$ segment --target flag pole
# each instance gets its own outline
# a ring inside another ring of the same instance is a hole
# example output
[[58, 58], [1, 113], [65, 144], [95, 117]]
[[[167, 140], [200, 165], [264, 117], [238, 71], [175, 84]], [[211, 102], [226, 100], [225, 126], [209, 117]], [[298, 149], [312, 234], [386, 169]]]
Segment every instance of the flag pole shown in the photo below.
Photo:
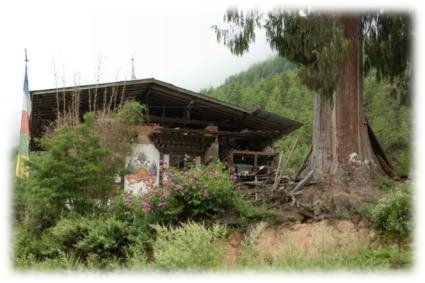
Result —
[[31, 114], [31, 110], [32, 106], [28, 83], [27, 65], [28, 61], [27, 49], [25, 47], [25, 70], [23, 88], [23, 102], [21, 116], [20, 133], [18, 151], [16, 167], [16, 171], [15, 173], [17, 177], [23, 179], [28, 177], [28, 169], [26, 163], [29, 159], [29, 145], [30, 137], [29, 126], [29, 122]]

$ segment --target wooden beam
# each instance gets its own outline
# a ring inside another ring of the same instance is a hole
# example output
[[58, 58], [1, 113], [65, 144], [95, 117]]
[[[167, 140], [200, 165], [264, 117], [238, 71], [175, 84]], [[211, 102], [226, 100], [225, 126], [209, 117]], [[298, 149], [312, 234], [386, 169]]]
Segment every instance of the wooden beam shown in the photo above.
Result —
[[247, 155], [254, 155], [265, 156], [276, 156], [276, 153], [266, 153], [262, 151], [246, 151], [234, 150], [233, 149], [232, 154]]
[[[255, 130], [250, 131], [244, 130], [246, 131], [228, 131], [210, 130], [206, 129], [202, 130], [182, 128], [178, 129], [158, 127], [156, 130], [157, 133], [170, 133], [181, 134], [204, 135], [210, 135], [215, 136], [213, 135], [224, 136], [244, 137], [249, 136], [263, 136], [278, 135], [281, 134], [277, 131], [263, 131], [259, 130], [255, 131]], [[242, 151], [240, 152], [244, 152], [246, 151]]]
[[153, 115], [150, 116], [152, 122], [160, 122], [171, 123], [175, 123], [183, 125], [188, 124], [206, 126], [212, 123], [220, 125], [226, 127], [233, 127], [234, 129], [235, 125], [233, 124], [227, 123], [223, 123], [215, 121], [202, 120], [194, 119], [189, 120], [182, 118], [164, 117]]

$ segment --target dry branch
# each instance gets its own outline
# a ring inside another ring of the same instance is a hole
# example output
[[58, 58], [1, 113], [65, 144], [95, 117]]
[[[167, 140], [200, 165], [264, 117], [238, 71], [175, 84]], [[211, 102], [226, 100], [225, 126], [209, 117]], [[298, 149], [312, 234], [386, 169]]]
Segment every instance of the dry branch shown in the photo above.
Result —
[[279, 165], [277, 169], [277, 174], [275, 178], [275, 181], [273, 185], [273, 190], [276, 190], [279, 184], [285, 170], [289, 163], [296, 146], [298, 143], [298, 138], [294, 143], [282, 168], [280, 168], [280, 165], [281, 163], [279, 159]]
[[314, 172], [315, 171], [311, 170], [295, 187], [291, 192], [290, 194], [289, 194], [292, 200], [291, 206], [292, 205], [293, 207], [296, 203], [296, 199], [295, 196], [297, 192], [301, 190], [309, 181], [312, 177]]
[[297, 180], [301, 173], [307, 168], [308, 162], [312, 152], [313, 147], [311, 146], [313, 145], [311, 145], [308, 153], [304, 159], [300, 168], [294, 177], [294, 180]]

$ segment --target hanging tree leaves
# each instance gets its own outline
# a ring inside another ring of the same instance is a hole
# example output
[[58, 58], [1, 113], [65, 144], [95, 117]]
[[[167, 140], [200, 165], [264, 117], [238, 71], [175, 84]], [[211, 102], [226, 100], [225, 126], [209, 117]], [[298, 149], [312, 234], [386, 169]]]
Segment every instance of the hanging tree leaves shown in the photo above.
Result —
[[407, 104], [409, 100], [410, 87], [409, 83], [411, 75], [411, 29], [412, 25], [411, 20], [411, 16], [407, 13], [376, 13], [363, 16], [364, 43], [365, 61], [364, 68], [365, 74], [372, 70], [376, 70], [376, 76], [378, 80], [386, 78], [395, 86], [391, 94], [399, 100], [403, 104]]
[[338, 23], [338, 18], [334, 15], [306, 12], [302, 15], [298, 12], [280, 9], [276, 9], [268, 13], [266, 19], [257, 11], [252, 11], [246, 14], [235, 9], [229, 9], [223, 20], [229, 25], [225, 30], [213, 25], [218, 40], [223, 42], [233, 54], [240, 55], [249, 50], [249, 45], [255, 41], [255, 28], [265, 28], [266, 36], [271, 48], [277, 51], [282, 56], [300, 65], [300, 77], [309, 88], [320, 93], [326, 97], [331, 97], [338, 78], [338, 64], [344, 55], [347, 48], [347, 42], [344, 37], [342, 29]]
[[[300, 77], [305, 85], [311, 89], [327, 97], [331, 97], [337, 82], [339, 65], [349, 47], [340, 22], [340, 16], [336, 13], [326, 13], [277, 9], [271, 11], [265, 16], [257, 10], [253, 10], [246, 12], [232, 8], [227, 10], [223, 20], [226, 26], [220, 29], [216, 24], [213, 28], [217, 36], [217, 40], [223, 42], [233, 54], [240, 56], [249, 50], [249, 45], [255, 42], [255, 34], [256, 28], [265, 30], [267, 39], [271, 48], [277, 51], [282, 56], [300, 65]], [[365, 70], [376, 69], [378, 79], [387, 78], [391, 81], [399, 80], [398, 86], [402, 89], [407, 90], [410, 77], [410, 50], [411, 24], [410, 15], [406, 13], [396, 13], [370, 12], [361, 15], [364, 33]]]

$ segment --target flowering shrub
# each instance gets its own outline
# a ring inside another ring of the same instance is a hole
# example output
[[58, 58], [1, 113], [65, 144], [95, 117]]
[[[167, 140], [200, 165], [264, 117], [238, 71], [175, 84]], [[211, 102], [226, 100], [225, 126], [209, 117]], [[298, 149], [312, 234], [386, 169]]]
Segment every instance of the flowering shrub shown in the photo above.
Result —
[[172, 168], [166, 168], [161, 161], [160, 168], [162, 179], [160, 184], [149, 189], [147, 193], [137, 197], [127, 197], [124, 203], [129, 206], [139, 206], [143, 209], [144, 213], [164, 221], [205, 218], [212, 218], [219, 213], [224, 212], [232, 208], [236, 194], [233, 179], [235, 179], [235, 174], [233, 169], [227, 170], [222, 163], [218, 162], [205, 166], [196, 167], [190, 163], [184, 170], [179, 170]]

